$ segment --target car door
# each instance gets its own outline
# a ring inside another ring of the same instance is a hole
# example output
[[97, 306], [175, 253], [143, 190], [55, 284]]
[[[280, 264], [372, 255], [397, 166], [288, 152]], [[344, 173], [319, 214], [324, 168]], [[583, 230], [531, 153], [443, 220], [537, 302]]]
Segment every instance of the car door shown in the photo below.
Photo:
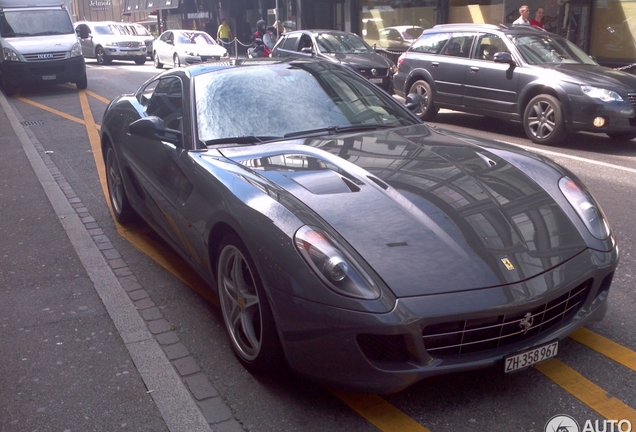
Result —
[[483, 111], [487, 113], [509, 113], [516, 112], [516, 105], [518, 97], [518, 88], [519, 74], [515, 72], [515, 68], [507, 63], [496, 63], [492, 60], [496, 52], [509, 52], [503, 39], [497, 35], [488, 33], [478, 35], [474, 48], [466, 77], [464, 101], [466, 107], [477, 112]]
[[79, 36], [79, 34], [84, 31], [88, 34], [88, 38], [80, 38], [80, 42], [82, 54], [85, 58], [89, 57], [91, 58], [95, 56], [92, 38], [92, 33], [90, 27], [84, 23], [79, 23], [76, 28], [76, 32]]
[[429, 70], [434, 81], [436, 90], [435, 101], [436, 105], [451, 107], [459, 107], [463, 105], [465, 80], [468, 64], [470, 60], [470, 54], [475, 36], [473, 33], [454, 33], [442, 48], [438, 56], [430, 61]]
[[274, 57], [289, 56], [298, 56], [300, 51], [299, 44], [299, 40], [301, 36], [305, 38], [309, 38], [309, 36], [301, 33], [291, 33], [287, 35], [284, 35], [284, 39], [278, 43], [275, 47], [274, 52]]
[[[169, 237], [178, 244], [183, 244], [180, 217], [176, 207], [178, 202], [188, 195], [192, 189], [192, 185], [182, 169], [180, 159], [186, 152], [182, 145], [177, 145], [155, 138], [149, 138], [129, 135], [123, 150], [126, 158], [138, 183], [144, 192], [146, 212]], [[183, 85], [178, 77], [166, 77], [154, 81], [145, 88], [140, 101], [144, 107], [146, 116], [156, 116], [162, 119], [166, 128], [183, 131]]]
[[173, 40], [173, 31], [166, 31], [161, 35], [156, 44], [156, 50], [158, 57], [159, 62], [161, 63], [172, 62], [171, 55], [172, 46], [168, 44], [170, 40]]

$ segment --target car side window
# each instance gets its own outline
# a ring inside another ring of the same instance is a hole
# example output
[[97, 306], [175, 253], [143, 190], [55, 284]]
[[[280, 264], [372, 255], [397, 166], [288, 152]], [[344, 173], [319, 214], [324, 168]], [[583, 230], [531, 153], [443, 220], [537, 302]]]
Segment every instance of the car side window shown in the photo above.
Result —
[[303, 34], [300, 39], [300, 42], [298, 46], [298, 51], [302, 51], [303, 48], [312, 48], [313, 46], [310, 35]]
[[442, 47], [446, 45], [446, 43], [451, 36], [451, 33], [431, 33], [429, 34], [423, 34], [418, 40], [414, 42], [410, 50], [415, 52], [431, 54], [439, 54]]
[[162, 34], [160, 38], [161, 41], [163, 42], [167, 42], [170, 38], [172, 34], [172, 32], [167, 32], [163, 34]]
[[282, 45], [281, 48], [286, 50], [293, 51], [295, 50], [296, 43], [298, 39], [298, 35], [292, 35], [294, 36], [289, 36], [284, 40]]
[[483, 60], [492, 61], [495, 53], [500, 52], [509, 52], [503, 40], [499, 36], [492, 34], [483, 34], [479, 36], [476, 44], [475, 55], [475, 59]]
[[180, 130], [183, 113], [182, 99], [183, 94], [181, 80], [175, 77], [168, 77], [156, 81], [147, 86], [142, 93], [142, 101], [139, 102], [146, 107], [146, 114], [149, 116], [156, 116], [162, 119], [166, 128]]
[[462, 57], [467, 58], [470, 56], [470, 52], [474, 38], [474, 35], [465, 35], [455, 35], [451, 37], [443, 49], [441, 54], [455, 57]]

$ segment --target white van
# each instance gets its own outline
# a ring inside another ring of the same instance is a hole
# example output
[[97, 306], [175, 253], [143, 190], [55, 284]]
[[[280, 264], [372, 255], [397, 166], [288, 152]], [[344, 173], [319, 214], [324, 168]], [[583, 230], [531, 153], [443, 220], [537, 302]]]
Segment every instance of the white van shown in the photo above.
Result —
[[62, 0], [0, 0], [0, 82], [6, 95], [12, 95], [18, 87], [29, 84], [74, 82], [78, 89], [85, 89], [87, 85], [86, 69], [78, 37], [74, 30], [70, 14]]

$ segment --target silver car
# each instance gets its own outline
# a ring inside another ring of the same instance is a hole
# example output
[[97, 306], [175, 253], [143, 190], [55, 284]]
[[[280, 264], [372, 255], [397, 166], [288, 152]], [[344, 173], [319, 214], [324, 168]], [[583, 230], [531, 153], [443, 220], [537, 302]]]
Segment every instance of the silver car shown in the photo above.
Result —
[[[83, 56], [86, 58], [95, 58], [98, 64], [103, 65], [109, 64], [114, 60], [124, 60], [133, 61], [137, 64], [141, 65], [145, 63], [147, 54], [147, 49], [144, 41], [137, 37], [126, 34], [120, 23], [104, 21], [105, 22], [95, 22], [81, 21], [74, 24], [76, 32], [80, 38]], [[81, 39], [81, 29], [88, 31], [88, 37]]]
[[163, 68], [164, 64], [171, 64], [175, 67], [208, 62], [211, 61], [229, 58], [227, 50], [221, 46], [210, 36], [206, 32], [191, 30], [168, 30], [161, 34], [154, 44], [153, 53], [154, 64], [156, 68]]

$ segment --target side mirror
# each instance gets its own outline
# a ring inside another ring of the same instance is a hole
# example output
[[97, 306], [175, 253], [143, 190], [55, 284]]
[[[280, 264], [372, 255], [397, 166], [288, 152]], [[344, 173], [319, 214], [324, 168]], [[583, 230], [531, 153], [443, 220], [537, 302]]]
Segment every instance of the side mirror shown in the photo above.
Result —
[[494, 54], [493, 61], [496, 63], [506, 63], [511, 65], [511, 66], [515, 65], [515, 63], [510, 53], [508, 52], [498, 52]]
[[81, 26], [76, 29], [76, 33], [81, 39], [85, 39], [89, 38], [89, 35], [88, 28]]
[[421, 95], [416, 93], [411, 93], [406, 96], [405, 105], [408, 110], [412, 112], [417, 112], [426, 102], [425, 98]]
[[151, 139], [155, 139], [178, 145], [181, 143], [182, 131], [166, 128], [162, 119], [155, 116], [148, 116], [135, 121], [129, 125], [128, 130], [131, 135]]

